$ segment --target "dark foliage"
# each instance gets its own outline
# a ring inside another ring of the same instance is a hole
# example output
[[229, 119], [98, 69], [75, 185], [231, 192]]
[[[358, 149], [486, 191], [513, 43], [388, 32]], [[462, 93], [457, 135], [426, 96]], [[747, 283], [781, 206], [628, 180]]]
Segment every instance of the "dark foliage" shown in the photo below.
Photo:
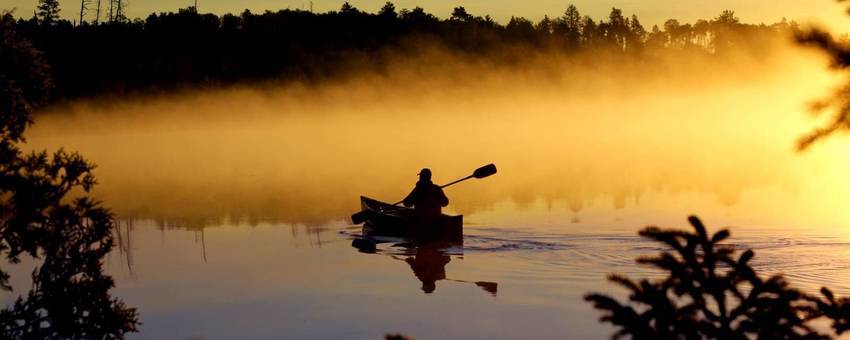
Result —
[[[820, 140], [840, 130], [850, 130], [850, 83], [837, 89], [827, 96], [813, 102], [810, 109], [815, 115], [832, 109], [835, 113], [828, 124], [814, 130], [800, 138], [798, 142], [798, 149], [803, 150]], [[813, 28], [797, 32], [796, 38], [800, 44], [814, 47], [828, 55], [832, 63], [832, 67], [838, 70], [845, 70], [850, 69], [850, 43], [845, 39], [835, 39], [830, 32], [817, 28]], [[846, 0], [837, 0], [842, 3]]]
[[600, 320], [611, 323], [620, 328], [613, 338], [630, 336], [636, 339], [698, 339], [707, 338], [730, 339], [814, 339], [829, 338], [829, 334], [822, 334], [811, 328], [810, 321], [819, 318], [827, 318], [833, 321], [832, 326], [837, 335], [847, 331], [850, 318], [850, 299], [836, 300], [829, 289], [822, 288], [822, 298], [811, 296], [792, 288], [780, 274], [762, 279], [749, 263], [755, 254], [751, 249], [737, 255], [732, 246], [721, 242], [730, 236], [729, 230], [722, 230], [710, 236], [699, 219], [693, 216], [688, 219], [694, 228], [694, 232], [647, 227], [639, 235], [663, 244], [669, 249], [656, 256], [639, 258], [638, 263], [651, 265], [669, 274], [666, 278], [654, 281], [644, 279], [636, 282], [620, 275], [611, 275], [608, 279], [630, 290], [629, 303], [624, 304], [609, 296], [595, 293], [584, 298], [606, 314]]
[[43, 25], [50, 25], [56, 23], [59, 19], [59, 12], [60, 12], [58, 0], [38, 0], [36, 15], [36, 19]]
[[[827, 96], [812, 103], [811, 108], [812, 112], [817, 114], [831, 109], [835, 111], [835, 115], [827, 125], [814, 130], [800, 139], [798, 145], [799, 150], [805, 149], [815, 142], [837, 131], [850, 129], [850, 85], [844, 85]], [[847, 42], [834, 39], [830, 33], [819, 29], [812, 29], [801, 33], [797, 36], [799, 43], [814, 46], [830, 56], [834, 68], [842, 70], [850, 67], [850, 46]]]
[[[592, 48], [621, 53], [650, 55], [660, 49], [692, 49], [712, 54], [751, 44], [751, 38], [779, 33], [793, 28], [793, 24], [781, 23], [769, 26], [741, 24], [730, 10], [712, 20], [702, 20], [693, 26], [673, 20], [662, 28], [645, 29], [636, 16], [627, 17], [621, 10], [614, 8], [605, 20], [597, 21], [581, 14], [575, 6], [569, 6], [562, 16], [554, 18], [547, 17], [535, 24], [524, 18], [513, 18], [504, 26], [488, 16], [477, 16], [460, 7], [455, 8], [450, 18], [440, 19], [420, 7], [398, 10], [389, 2], [377, 13], [365, 13], [347, 3], [338, 11], [316, 13], [300, 10], [267, 11], [258, 15], [246, 10], [240, 14], [213, 15], [198, 13], [193, 6], [176, 12], [152, 14], [143, 20], [116, 20], [100, 24], [83, 23], [76, 26], [65, 20], [46, 26], [36, 19], [17, 21], [17, 29], [33, 41], [36, 47], [44, 51], [53, 71], [59, 97], [65, 98], [131, 91], [156, 91], [196, 85], [215, 86], [247, 81], [268, 80], [318, 81], [328, 77], [366, 71], [383, 72], [391, 57], [414, 58], [430, 47], [444, 48], [449, 51], [497, 63], [516, 64], [528, 59], [535, 52], [553, 52], [567, 54]], [[763, 47], [751, 46], [756, 51]]]
[[31, 112], [35, 105], [44, 101], [53, 86], [50, 77], [50, 71], [45, 62], [42, 53], [34, 48], [30, 42], [20, 36], [15, 29], [15, 22], [10, 13], [3, 13], [0, 17], [0, 141], [15, 142], [21, 141], [23, 132], [28, 125], [32, 123]]
[[[135, 331], [138, 323], [135, 309], [126, 307], [121, 301], [111, 297], [108, 292], [114, 285], [113, 280], [102, 272], [103, 257], [112, 249], [114, 221], [110, 212], [87, 197], [72, 197], [72, 191], [87, 193], [96, 182], [91, 172], [94, 166], [79, 155], [60, 150], [50, 155], [46, 152], [23, 154], [18, 147], [27, 126], [32, 123], [31, 110], [42, 102], [51, 85], [41, 54], [14, 32], [12, 18], [8, 14], [0, 18], [0, 72], [0, 137], [0, 253], [12, 263], [19, 262], [21, 257], [27, 255], [36, 258], [41, 262], [32, 274], [33, 286], [31, 292], [0, 312], [0, 339], [35, 338], [122, 338], [125, 333]], [[0, 271], [0, 286], [5, 290], [10, 290], [8, 273]]]

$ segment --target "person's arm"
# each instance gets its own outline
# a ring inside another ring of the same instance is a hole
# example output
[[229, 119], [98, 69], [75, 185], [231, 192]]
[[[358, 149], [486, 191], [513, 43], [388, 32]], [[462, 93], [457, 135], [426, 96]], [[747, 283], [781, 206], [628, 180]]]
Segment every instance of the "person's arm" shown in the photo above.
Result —
[[441, 206], [445, 207], [446, 206], [449, 204], [449, 201], [442, 188], [439, 188]]
[[416, 189], [415, 187], [403, 201], [403, 205], [406, 207], [412, 207], [414, 203], [414, 199], [416, 191]]

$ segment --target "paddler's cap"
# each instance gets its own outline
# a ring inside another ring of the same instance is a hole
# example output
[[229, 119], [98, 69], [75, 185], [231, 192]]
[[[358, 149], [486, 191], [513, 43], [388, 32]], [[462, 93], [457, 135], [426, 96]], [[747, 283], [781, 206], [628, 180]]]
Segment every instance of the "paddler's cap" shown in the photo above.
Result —
[[417, 174], [420, 176], [424, 176], [431, 177], [431, 170], [428, 168], [424, 168]]

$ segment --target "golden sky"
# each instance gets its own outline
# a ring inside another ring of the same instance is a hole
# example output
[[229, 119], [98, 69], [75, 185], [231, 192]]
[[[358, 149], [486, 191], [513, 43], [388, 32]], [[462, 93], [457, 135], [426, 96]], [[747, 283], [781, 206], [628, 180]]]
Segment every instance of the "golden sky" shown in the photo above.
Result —
[[[803, 22], [813, 20], [847, 31], [850, 26], [850, 17], [846, 17], [844, 10], [835, 0], [628, 0], [571, 0], [537, 0], [523, 1], [489, 0], [452, 1], [444, 0], [395, 0], [397, 9], [419, 6], [441, 17], [447, 17], [454, 6], [465, 6], [470, 13], [477, 15], [489, 14], [500, 22], [505, 22], [512, 16], [522, 16], [533, 19], [539, 19], [544, 15], [559, 16], [570, 3], [575, 4], [581, 12], [597, 19], [605, 17], [612, 7], [621, 8], [627, 14], [637, 14], [645, 25], [660, 24], [667, 19], [675, 18], [683, 22], [692, 22], [698, 19], [715, 17], [722, 9], [733, 9], [743, 21], [753, 23], [770, 23], [778, 21], [783, 17]], [[288, 8], [298, 8], [309, 9], [311, 0], [198, 0], [198, 6], [202, 12], [226, 13], [231, 12], [237, 13], [247, 8], [255, 12]], [[193, 4], [194, 0], [129, 0], [128, 13], [130, 17], [146, 17], [150, 12], [173, 11]], [[7, 9], [15, 8], [18, 16], [29, 17], [36, 6], [37, 0], [3, 0], [0, 8]], [[63, 17], [73, 18], [79, 16], [79, 1], [60, 0]], [[355, 7], [368, 11], [377, 11], [386, 0], [349, 0]], [[338, 9], [343, 1], [337, 0], [313, 0], [313, 10], [325, 11]], [[109, 0], [100, 0], [105, 4]]]

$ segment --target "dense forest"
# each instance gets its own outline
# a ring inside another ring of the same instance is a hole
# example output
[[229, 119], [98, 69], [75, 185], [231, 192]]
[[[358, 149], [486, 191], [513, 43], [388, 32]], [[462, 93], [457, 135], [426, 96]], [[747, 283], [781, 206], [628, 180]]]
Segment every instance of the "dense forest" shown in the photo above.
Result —
[[54, 0], [41, 0], [38, 12], [30, 19], [16, 19], [16, 30], [33, 42], [34, 46], [44, 52], [55, 82], [54, 99], [68, 99], [103, 94], [118, 94], [135, 91], [154, 92], [185, 86], [216, 86], [256, 80], [293, 80], [309, 82], [364, 71], [382, 71], [392, 56], [417, 56], [425, 46], [443, 48], [450, 52], [476, 58], [486, 58], [489, 62], [519, 65], [533, 52], [572, 54], [592, 49], [595, 53], [601, 50], [650, 58], [663, 49], [682, 49], [717, 54], [736, 48], [761, 48], [751, 43], [766, 35], [784, 34], [797, 28], [795, 23], [785, 21], [770, 25], [742, 24], [732, 11], [724, 11], [711, 20], [700, 20], [693, 24], [684, 24], [672, 18], [662, 25], [645, 28], [635, 15], [628, 16], [614, 7], [606, 19], [597, 20], [583, 14], [571, 4], [560, 17], [545, 17], [536, 23], [522, 17], [514, 17], [506, 24], [500, 24], [489, 17], [470, 14], [462, 7], [456, 7], [449, 18], [441, 19], [420, 8], [398, 10], [388, 1], [378, 13], [366, 13], [345, 2], [339, 10], [322, 13], [290, 9], [254, 14], [247, 10], [238, 15], [228, 14], [221, 16], [199, 13], [192, 7], [173, 12], [153, 14], [144, 19], [129, 20], [122, 15], [111, 15], [107, 21], [73, 22], [59, 19], [58, 3]]

